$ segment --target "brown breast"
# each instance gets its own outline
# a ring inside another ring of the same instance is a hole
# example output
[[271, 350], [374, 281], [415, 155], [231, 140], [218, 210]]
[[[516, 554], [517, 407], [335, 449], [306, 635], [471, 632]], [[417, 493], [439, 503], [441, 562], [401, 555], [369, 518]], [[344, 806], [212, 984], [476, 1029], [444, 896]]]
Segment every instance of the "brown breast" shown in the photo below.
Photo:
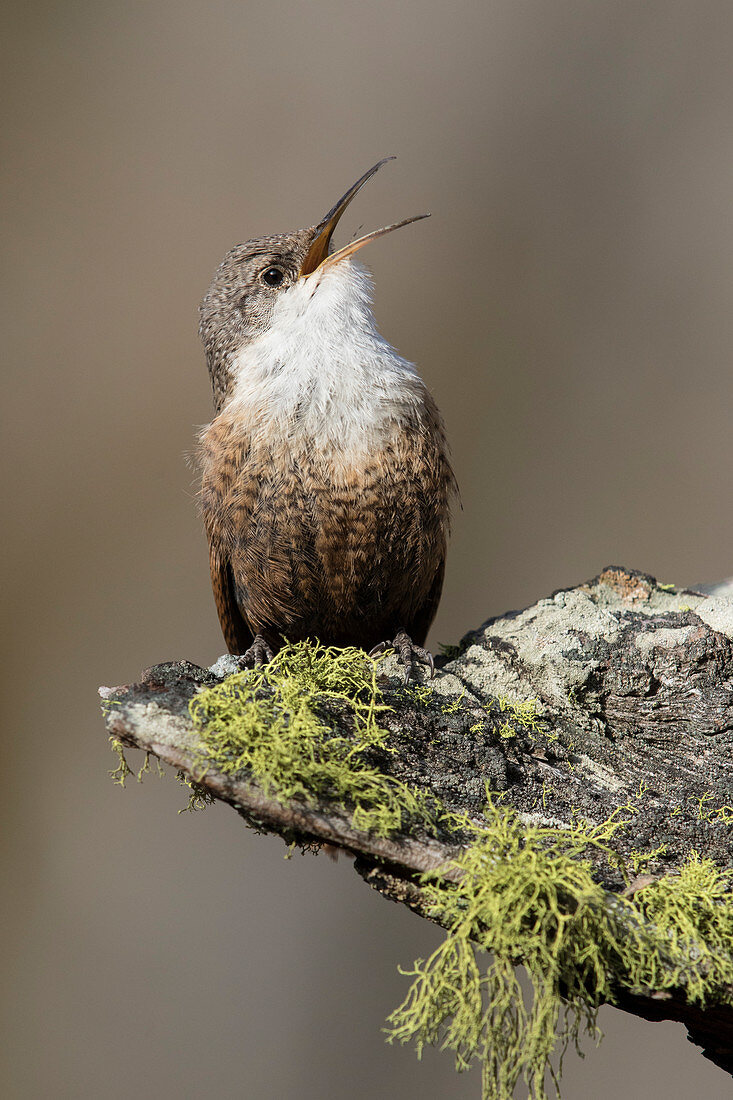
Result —
[[246, 625], [246, 637], [239, 638], [219, 592], [217, 601], [227, 642], [234, 651], [243, 651], [250, 633], [260, 633], [277, 645], [283, 636], [292, 641], [314, 636], [329, 644], [353, 644], [369, 647], [405, 628], [421, 645], [437, 606], [441, 585], [451, 497], [455, 488], [440, 417], [430, 398], [408, 423], [398, 424], [374, 451], [317, 453], [307, 440], [247, 431], [241, 422], [224, 411], [202, 436], [202, 510], [211, 550], [212, 578], [216, 587], [228, 583], [233, 590], [228, 594]]

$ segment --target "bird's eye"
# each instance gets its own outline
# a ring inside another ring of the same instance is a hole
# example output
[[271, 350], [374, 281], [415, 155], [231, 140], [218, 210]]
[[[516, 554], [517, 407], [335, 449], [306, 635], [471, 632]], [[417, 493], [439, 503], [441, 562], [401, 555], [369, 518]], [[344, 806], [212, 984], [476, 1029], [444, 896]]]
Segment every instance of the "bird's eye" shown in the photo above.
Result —
[[272, 266], [264, 270], [261, 275], [262, 280], [268, 287], [277, 287], [281, 285], [285, 278], [285, 273], [280, 267]]

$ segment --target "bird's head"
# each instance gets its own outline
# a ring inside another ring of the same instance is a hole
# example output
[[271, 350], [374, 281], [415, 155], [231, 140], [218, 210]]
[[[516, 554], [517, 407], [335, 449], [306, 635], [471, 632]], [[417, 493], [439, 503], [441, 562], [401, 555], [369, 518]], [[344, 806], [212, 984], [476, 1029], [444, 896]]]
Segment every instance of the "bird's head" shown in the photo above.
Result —
[[276, 356], [289, 347], [303, 343], [303, 335], [308, 335], [307, 343], [329, 341], [334, 333], [341, 332], [366, 320], [371, 323], [369, 283], [364, 271], [350, 260], [365, 244], [428, 215], [418, 215], [373, 231], [332, 252], [332, 237], [343, 213], [363, 186], [391, 156], [378, 162], [357, 180], [317, 225], [299, 231], [254, 239], [230, 249], [217, 270], [200, 307], [200, 333], [205, 347], [217, 408], [222, 404], [232, 383], [232, 365], [243, 350], [257, 341], [269, 341]]

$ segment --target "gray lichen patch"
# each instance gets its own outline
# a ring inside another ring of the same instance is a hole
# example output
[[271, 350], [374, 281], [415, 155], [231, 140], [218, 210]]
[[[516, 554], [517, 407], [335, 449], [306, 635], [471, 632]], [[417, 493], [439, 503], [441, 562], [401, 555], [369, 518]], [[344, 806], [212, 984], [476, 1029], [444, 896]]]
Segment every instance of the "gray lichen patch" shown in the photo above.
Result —
[[[685, 645], [704, 624], [694, 611], [701, 606], [722, 625], [733, 619], [733, 604], [685, 590], [668, 590], [646, 575], [611, 567], [589, 584], [558, 592], [527, 609], [491, 620], [467, 637], [471, 643], [464, 654], [446, 667], [479, 695], [491, 691], [525, 699], [535, 696], [555, 714], [598, 712], [602, 717], [610, 655], [620, 649], [630, 672], [636, 671], [648, 692], [647, 658], [653, 650]], [[635, 645], [643, 651], [641, 659], [630, 661], [625, 639], [633, 637]]]
[[462, 679], [481, 695], [491, 691], [497, 694], [506, 693], [521, 699], [536, 697], [552, 709], [571, 712], [574, 696], [592, 690], [593, 677], [602, 655], [592, 655], [593, 642], [600, 643], [604, 650], [615, 642], [622, 628], [613, 611], [596, 603], [581, 588], [566, 592], [560, 592], [524, 611], [484, 624], [466, 654], [447, 667], [452, 671], [459, 665]]
[[634, 639], [634, 645], [647, 657], [656, 650], [670, 649], [688, 644], [700, 629], [695, 623], [680, 627], [659, 627], [655, 630], [638, 633]]
[[733, 586], [729, 594], [721, 594], [712, 596], [702, 601], [696, 606], [695, 611], [699, 618], [714, 630], [723, 634], [733, 640]]
[[[445, 668], [476, 694], [503, 693], [522, 700], [533, 696], [556, 718], [562, 717], [590, 730], [593, 723], [611, 738], [626, 735], [676, 737], [689, 730], [719, 735], [733, 728], [733, 602], [722, 596], [707, 597], [685, 590], [666, 591], [646, 575], [610, 568], [589, 584], [557, 593], [531, 607], [490, 621], [467, 637], [468, 649]], [[697, 693], [696, 705], [689, 711], [689, 694]]]

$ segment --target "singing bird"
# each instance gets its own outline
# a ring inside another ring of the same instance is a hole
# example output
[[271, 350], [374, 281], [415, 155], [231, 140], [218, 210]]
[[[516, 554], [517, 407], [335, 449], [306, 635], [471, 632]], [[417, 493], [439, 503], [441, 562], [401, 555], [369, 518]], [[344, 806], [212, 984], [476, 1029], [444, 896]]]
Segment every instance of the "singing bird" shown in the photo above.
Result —
[[215, 417], [200, 433], [201, 507], [210, 549], [211, 582], [224, 637], [230, 653], [242, 655], [244, 664], [262, 664], [287, 640], [317, 639], [328, 645], [362, 647], [374, 653], [393, 645], [405, 667], [406, 682], [420, 662], [434, 663], [423, 645], [441, 595], [451, 499], [456, 489], [440, 412], [413, 364], [403, 359], [378, 332], [372, 311], [370, 275], [352, 258], [364, 245], [426, 215], [419, 215], [369, 233], [332, 252], [332, 235], [342, 215], [367, 180], [390, 158], [385, 158], [364, 174], [315, 227], [254, 239], [230, 249], [216, 272], [200, 308], [200, 329], [213, 388]]

